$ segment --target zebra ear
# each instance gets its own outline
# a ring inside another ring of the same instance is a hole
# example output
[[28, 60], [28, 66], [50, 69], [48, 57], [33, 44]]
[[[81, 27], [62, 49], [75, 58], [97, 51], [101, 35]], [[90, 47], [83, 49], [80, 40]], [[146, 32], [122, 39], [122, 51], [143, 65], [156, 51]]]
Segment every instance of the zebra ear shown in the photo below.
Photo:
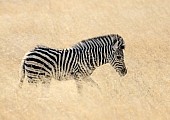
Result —
[[118, 43], [118, 41], [116, 39], [113, 46], [114, 51], [115, 51], [119, 48]]
[[121, 45], [120, 48], [121, 49], [125, 49], [125, 45]]

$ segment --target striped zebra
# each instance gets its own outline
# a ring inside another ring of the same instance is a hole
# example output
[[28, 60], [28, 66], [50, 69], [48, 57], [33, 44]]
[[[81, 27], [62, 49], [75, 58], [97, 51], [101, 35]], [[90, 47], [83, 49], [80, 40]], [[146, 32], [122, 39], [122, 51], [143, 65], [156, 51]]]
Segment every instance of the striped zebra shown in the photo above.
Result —
[[125, 49], [125, 45], [124, 41], [122, 37], [116, 34], [111, 34], [109, 35], [101, 36], [85, 40], [82, 41], [69, 48], [65, 49], [53, 49], [48, 47], [42, 46], [38, 46], [36, 47], [31, 51], [27, 53], [26, 54], [22, 61], [21, 76], [20, 83], [20, 87], [22, 87], [23, 82], [26, 77], [28, 81], [28, 83], [32, 84], [36, 84], [41, 81], [42, 84], [50, 84], [50, 82], [52, 78], [56, 79], [60, 81], [69, 79], [71, 76], [74, 80], [75, 79], [78, 90], [78, 92], [81, 90], [82, 86], [82, 80], [88, 82], [90, 82], [97, 86], [98, 86], [96, 82], [93, 81], [90, 77], [90, 76], [96, 68], [104, 64], [109, 63], [110, 63], [113, 68], [118, 72], [120, 76], [122, 76], [126, 75], [127, 71], [124, 61], [124, 57], [123, 50]]

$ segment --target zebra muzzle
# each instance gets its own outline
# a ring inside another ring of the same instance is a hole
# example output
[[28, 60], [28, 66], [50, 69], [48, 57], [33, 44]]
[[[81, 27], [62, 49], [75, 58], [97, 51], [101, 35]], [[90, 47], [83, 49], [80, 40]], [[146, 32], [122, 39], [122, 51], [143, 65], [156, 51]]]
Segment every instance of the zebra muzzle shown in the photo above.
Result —
[[127, 73], [127, 69], [125, 68], [121, 69], [123, 70], [118, 71], [120, 76], [125, 76]]

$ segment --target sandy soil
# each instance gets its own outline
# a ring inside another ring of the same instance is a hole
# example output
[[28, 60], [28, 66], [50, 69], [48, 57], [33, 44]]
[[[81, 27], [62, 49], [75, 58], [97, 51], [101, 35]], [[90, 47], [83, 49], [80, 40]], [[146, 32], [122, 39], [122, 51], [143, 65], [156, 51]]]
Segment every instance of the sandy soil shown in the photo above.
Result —
[[[170, 120], [170, 38], [170, 5], [168, 0], [143, 0], [139, 1], [131, 0], [126, 1], [124, 0], [78, 0], [63, 0], [62, 2], [59, 0], [0, 0], [0, 72], [0, 120], [141, 120]], [[54, 48], [66, 48], [84, 39], [101, 35], [109, 34], [112, 33], [118, 33], [123, 37], [126, 43], [125, 60], [128, 69], [128, 73], [125, 77], [121, 77], [113, 70], [109, 64], [100, 67], [93, 73], [92, 77], [99, 85], [101, 89], [101, 94], [97, 89], [84, 84], [83, 96], [78, 96], [74, 80], [60, 82], [53, 79], [48, 98], [44, 99], [40, 99], [41, 93], [41, 86], [35, 87], [28, 85], [26, 81], [22, 89], [18, 89], [20, 62], [25, 53], [35, 47], [37, 44], [44, 45]]]

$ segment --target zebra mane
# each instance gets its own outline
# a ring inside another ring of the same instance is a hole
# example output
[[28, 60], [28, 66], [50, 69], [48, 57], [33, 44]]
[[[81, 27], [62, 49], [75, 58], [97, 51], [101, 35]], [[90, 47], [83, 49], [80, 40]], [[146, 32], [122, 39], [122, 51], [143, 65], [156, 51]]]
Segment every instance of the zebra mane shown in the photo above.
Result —
[[75, 43], [72, 47], [64, 49], [53, 49], [43, 45], [38, 45], [32, 50], [39, 49], [52, 50], [56, 51], [57, 50], [67, 50], [76, 48], [80, 48], [83, 49], [87, 47], [87, 45], [92, 44], [90, 43], [95, 43], [95, 46], [92, 47], [101, 47], [110, 45], [114, 45], [118, 40], [118, 47], [121, 49], [125, 49], [125, 44], [123, 39], [120, 35], [116, 34], [108, 34], [110, 35], [105, 35], [92, 38], [91, 38], [84, 40], [81, 41], [76, 44]]
[[117, 34], [116, 39], [119, 41], [118, 46], [120, 49], [125, 49], [125, 43], [122, 37], [121, 36]]
[[81, 40], [83, 41], [79, 42], [71, 47], [76, 48], [82, 48], [82, 49], [86, 47], [89, 43], [94, 43], [94, 41], [96, 45], [97, 44], [96, 48], [97, 46], [100, 47], [107, 46], [113, 44], [114, 44], [114, 43], [116, 39], [115, 35], [117, 34], [110, 34], [108, 35], [100, 36], [92, 38], [87, 39], [85, 40]]

